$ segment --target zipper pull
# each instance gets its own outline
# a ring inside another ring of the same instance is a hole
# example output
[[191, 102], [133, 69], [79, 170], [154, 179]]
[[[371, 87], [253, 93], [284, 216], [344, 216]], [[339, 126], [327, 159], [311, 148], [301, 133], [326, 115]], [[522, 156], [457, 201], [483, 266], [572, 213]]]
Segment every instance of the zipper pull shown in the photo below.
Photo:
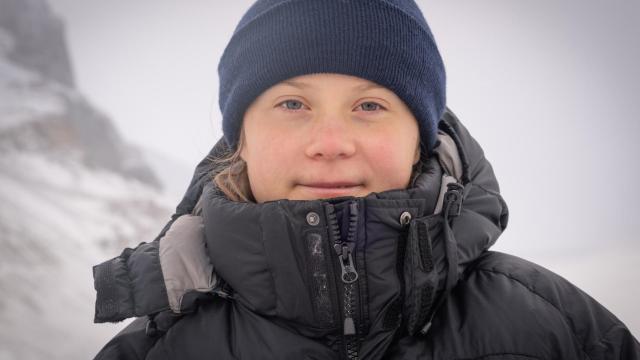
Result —
[[344, 321], [344, 325], [343, 327], [344, 331], [343, 334], [346, 335], [355, 335], [356, 331], [355, 330], [355, 326], [354, 321], [352, 317], [346, 317]]
[[345, 308], [345, 316], [343, 326], [343, 335], [355, 335], [356, 333], [354, 320], [351, 314], [352, 298], [351, 292], [353, 291], [353, 284], [358, 278], [358, 274], [353, 263], [353, 259], [351, 251], [348, 245], [343, 244], [340, 246], [336, 244], [335, 249], [338, 254], [338, 258], [342, 271], [341, 278], [345, 288], [344, 300]]
[[346, 243], [342, 242], [340, 245], [336, 244], [336, 251], [339, 245], [342, 249], [338, 253], [342, 271], [342, 281], [346, 284], [350, 284], [354, 282], [358, 279], [358, 274], [355, 268], [352, 254], [356, 239], [355, 239], [358, 216], [358, 204], [356, 200], [349, 203], [349, 223]]
[[460, 215], [462, 207], [464, 186], [456, 182], [447, 184], [447, 190], [444, 196], [444, 201], [451, 204], [447, 215], [452, 217], [456, 217]]
[[[351, 249], [347, 245], [343, 244], [340, 251], [338, 253], [342, 272], [341, 277], [343, 283], [348, 284], [355, 282], [358, 278], [358, 274], [355, 268], [352, 255]], [[336, 245], [336, 252], [338, 248]]]

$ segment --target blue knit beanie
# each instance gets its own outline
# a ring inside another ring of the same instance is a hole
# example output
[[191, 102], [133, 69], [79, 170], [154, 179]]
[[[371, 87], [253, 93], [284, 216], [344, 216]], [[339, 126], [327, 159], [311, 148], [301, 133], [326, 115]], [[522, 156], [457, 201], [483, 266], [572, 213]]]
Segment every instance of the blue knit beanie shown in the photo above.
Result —
[[394, 92], [409, 108], [419, 124], [423, 155], [429, 156], [436, 143], [437, 124], [445, 108], [445, 69], [434, 39], [423, 15], [414, 0], [257, 0], [240, 20], [220, 60], [218, 71], [220, 81], [219, 103], [223, 117], [223, 131], [226, 142], [234, 149], [237, 145], [245, 111], [260, 94], [272, 86], [284, 80], [301, 75], [317, 73], [337, 73], [355, 76], [375, 82]]

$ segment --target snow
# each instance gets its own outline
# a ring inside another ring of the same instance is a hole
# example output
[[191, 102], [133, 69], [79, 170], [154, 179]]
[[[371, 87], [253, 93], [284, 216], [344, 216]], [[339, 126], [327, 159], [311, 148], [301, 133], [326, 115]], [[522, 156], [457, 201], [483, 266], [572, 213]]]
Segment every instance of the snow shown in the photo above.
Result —
[[113, 173], [88, 169], [77, 163], [58, 161], [44, 154], [13, 152], [0, 155], [0, 228], [2, 248], [0, 255], [0, 293], [12, 295], [0, 298], [0, 359], [75, 359], [92, 357], [123, 325], [92, 325], [95, 296], [91, 267], [116, 255], [126, 246], [134, 246], [142, 241], [151, 241], [169, 218], [174, 204], [173, 200], [144, 184], [123, 178]]

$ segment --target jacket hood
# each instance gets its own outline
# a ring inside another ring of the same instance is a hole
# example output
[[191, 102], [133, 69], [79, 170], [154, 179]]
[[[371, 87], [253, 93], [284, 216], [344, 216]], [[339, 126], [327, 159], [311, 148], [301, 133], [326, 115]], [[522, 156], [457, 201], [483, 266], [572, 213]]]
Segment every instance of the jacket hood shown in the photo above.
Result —
[[[408, 189], [372, 193], [362, 198], [346, 197], [324, 200], [278, 200], [259, 204], [230, 201], [216, 187], [211, 177], [218, 171], [210, 160], [227, 152], [226, 144], [221, 140], [198, 166], [190, 187], [178, 208], [176, 216], [191, 211], [200, 197], [208, 252], [217, 274], [233, 288], [235, 299], [255, 312], [311, 337], [324, 337], [340, 330], [350, 331], [349, 315], [354, 317], [357, 331], [376, 341], [362, 343], [361, 356], [390, 341], [394, 332], [401, 326], [410, 333], [428, 330], [430, 318], [473, 261], [494, 244], [508, 223], [508, 207], [500, 195], [497, 179], [480, 146], [448, 108], [439, 124], [439, 140], [433, 157], [425, 160], [422, 172]], [[346, 263], [347, 273], [352, 265], [358, 278], [354, 289], [344, 281]], [[349, 295], [349, 309], [342, 299]], [[354, 255], [347, 260], [346, 253]]]

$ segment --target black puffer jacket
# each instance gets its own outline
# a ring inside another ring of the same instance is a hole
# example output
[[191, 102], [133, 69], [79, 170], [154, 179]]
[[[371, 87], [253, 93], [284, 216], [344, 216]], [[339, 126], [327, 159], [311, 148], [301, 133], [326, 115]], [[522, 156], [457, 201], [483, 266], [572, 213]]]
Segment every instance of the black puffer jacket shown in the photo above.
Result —
[[[617, 318], [572, 284], [542, 267], [510, 255], [488, 251], [507, 225], [508, 213], [492, 169], [479, 145], [449, 110], [441, 121], [439, 154], [427, 160], [423, 172], [409, 189], [383, 192], [360, 198], [340, 198], [327, 201], [274, 201], [261, 204], [232, 202], [225, 198], [211, 183], [212, 164], [206, 159], [199, 165], [189, 190], [171, 220], [155, 241], [124, 251], [121, 256], [94, 267], [95, 285], [98, 292], [95, 322], [114, 321], [142, 315], [106, 345], [96, 359], [341, 359], [640, 359], [640, 345]], [[204, 243], [181, 256], [169, 244], [172, 229], [198, 229]], [[221, 142], [211, 152], [225, 151]]]

